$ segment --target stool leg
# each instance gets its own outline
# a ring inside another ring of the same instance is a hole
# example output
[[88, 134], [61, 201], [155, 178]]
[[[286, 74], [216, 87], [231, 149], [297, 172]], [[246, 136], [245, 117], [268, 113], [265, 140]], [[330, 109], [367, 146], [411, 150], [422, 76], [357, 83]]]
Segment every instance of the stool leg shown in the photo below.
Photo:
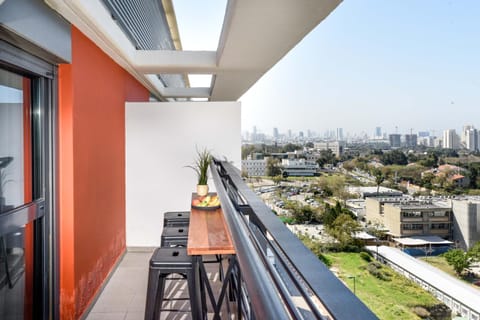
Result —
[[156, 303], [157, 296], [159, 283], [160, 271], [150, 268], [149, 273], [149, 278], [148, 282], [147, 295], [145, 311], [145, 315], [144, 320], [152, 320], [156, 319], [155, 317]]
[[202, 288], [203, 284], [201, 281], [200, 274], [198, 266], [198, 262], [194, 257], [194, 262], [191, 269], [186, 271], [189, 292], [189, 296], [191, 307], [192, 319], [197, 320], [203, 320], [205, 317], [204, 313], [207, 310], [203, 310], [202, 296], [203, 292]]
[[163, 274], [160, 274], [159, 278], [159, 282], [156, 295], [155, 302], [155, 306], [154, 319], [156, 320], [158, 319], [160, 315], [160, 311], [162, 307], [163, 302], [166, 279], [167, 275]]

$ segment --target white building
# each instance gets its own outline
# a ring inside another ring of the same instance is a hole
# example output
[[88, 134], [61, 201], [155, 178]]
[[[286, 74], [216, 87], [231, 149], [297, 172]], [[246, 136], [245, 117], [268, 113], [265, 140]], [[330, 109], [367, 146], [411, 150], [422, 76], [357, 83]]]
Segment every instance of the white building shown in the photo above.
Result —
[[459, 137], [456, 133], [455, 129], [449, 129], [443, 131], [443, 143], [442, 147], [444, 148], [453, 149], [459, 149], [460, 145]]
[[315, 142], [314, 145], [314, 149], [319, 150], [317, 151], [326, 150], [331, 150], [333, 154], [337, 156], [341, 156], [343, 152], [344, 144], [342, 141], [324, 141], [320, 142]]
[[304, 159], [282, 159], [283, 175], [286, 176], [313, 176], [317, 174], [319, 166], [316, 162], [308, 161]]
[[479, 139], [478, 130], [473, 128], [464, 131], [464, 147], [470, 151], [475, 151], [479, 150]]
[[241, 161], [242, 168], [242, 172], [246, 172], [249, 177], [256, 176], [266, 176], [266, 169], [267, 159], [265, 158], [266, 159], [256, 160], [252, 160], [250, 159]]

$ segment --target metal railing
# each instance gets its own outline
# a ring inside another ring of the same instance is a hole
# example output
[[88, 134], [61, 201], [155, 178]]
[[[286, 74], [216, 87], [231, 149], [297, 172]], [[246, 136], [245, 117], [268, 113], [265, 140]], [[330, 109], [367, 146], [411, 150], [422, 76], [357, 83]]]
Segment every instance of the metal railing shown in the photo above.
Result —
[[239, 279], [236, 285], [241, 288], [240, 309], [244, 318], [253, 319], [358, 319], [366, 320], [378, 318], [296, 237], [243, 181], [237, 168], [225, 161], [219, 161], [215, 159], [212, 163], [211, 169], [214, 182], [217, 190], [236, 251], [236, 257], [238, 266], [237, 275]]

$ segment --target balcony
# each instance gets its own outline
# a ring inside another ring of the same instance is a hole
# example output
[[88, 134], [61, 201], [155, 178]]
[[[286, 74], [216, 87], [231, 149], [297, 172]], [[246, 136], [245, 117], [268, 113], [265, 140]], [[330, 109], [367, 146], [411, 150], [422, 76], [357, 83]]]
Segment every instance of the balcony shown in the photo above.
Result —
[[[239, 279], [242, 289], [240, 298], [222, 307], [222, 318], [229, 318], [227, 314], [241, 312], [240, 318], [291, 319], [376, 319], [375, 315], [322, 263], [292, 234], [260, 199], [243, 182], [238, 169], [228, 162], [214, 161], [212, 168], [213, 179], [222, 204], [222, 208], [234, 243], [238, 268], [236, 269], [234, 278]], [[148, 260], [152, 253], [147, 251], [142, 253], [136, 252], [128, 252], [96, 303], [87, 319], [98, 319], [109, 311], [127, 315], [126, 319], [137, 318], [141, 319], [143, 315], [147, 281]], [[179, 314], [189, 315], [189, 300], [164, 304], [164, 308], [181, 310]], [[218, 276], [216, 265], [208, 265], [207, 273], [217, 294], [221, 283]], [[167, 287], [167, 295], [181, 296], [186, 292], [185, 287], [179, 287], [172, 280]], [[165, 319], [177, 318], [173, 312], [168, 311], [160, 318]], [[127, 287], [127, 293], [114, 289], [122, 286]]]

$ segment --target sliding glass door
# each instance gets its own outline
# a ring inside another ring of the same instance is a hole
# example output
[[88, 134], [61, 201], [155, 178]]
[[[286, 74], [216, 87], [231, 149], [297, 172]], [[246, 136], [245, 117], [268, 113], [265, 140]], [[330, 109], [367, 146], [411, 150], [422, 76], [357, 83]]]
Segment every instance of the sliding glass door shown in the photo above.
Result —
[[[52, 79], [45, 76], [52, 67], [43, 62], [31, 64], [37, 60], [24, 53], [17, 55], [5, 55], [5, 51], [0, 50], [0, 95], [0, 319], [45, 319], [52, 318], [52, 302], [55, 296], [53, 271], [54, 228], [52, 222], [53, 177], [51, 149], [52, 143]], [[0, 48], [14, 52], [18, 50], [0, 42]], [[43, 75], [41, 69], [47, 70]]]

